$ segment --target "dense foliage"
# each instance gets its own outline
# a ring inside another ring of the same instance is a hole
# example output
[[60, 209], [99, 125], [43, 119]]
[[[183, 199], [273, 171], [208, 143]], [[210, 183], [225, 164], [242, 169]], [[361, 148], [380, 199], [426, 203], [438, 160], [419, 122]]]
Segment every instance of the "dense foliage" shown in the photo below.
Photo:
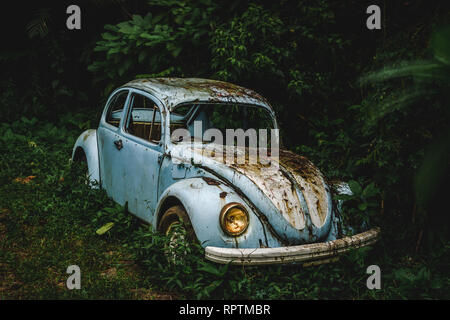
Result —
[[[96, 251], [95, 230], [108, 222], [117, 221], [97, 250], [112, 246], [126, 245], [122, 252], [134, 256], [143, 270], [138, 276], [146, 279], [145, 285], [197, 297], [299, 298], [440, 297], [448, 283], [448, 259], [441, 259], [449, 249], [449, 215], [445, 205], [450, 157], [449, 101], [450, 21], [448, 4], [417, 1], [383, 3], [383, 28], [378, 31], [366, 30], [365, 25], [367, 4], [359, 1], [257, 1], [253, 2], [200, 0], [184, 1], [135, 1], [86, 2], [84, 27], [80, 33], [65, 30], [56, 9], [33, 9], [15, 32], [21, 43], [0, 53], [2, 71], [0, 101], [2, 154], [1, 193], [15, 196], [2, 198], [0, 226], [6, 226], [8, 241], [2, 241], [1, 262], [25, 271], [33, 265], [63, 265], [69, 258], [37, 257], [21, 258], [13, 243], [23, 244], [23, 250], [36, 250], [38, 240], [56, 248], [68, 231], [74, 241], [85, 241]], [[131, 224], [118, 233], [119, 225], [128, 219], [99, 191], [88, 190], [66, 166], [73, 141], [83, 128], [96, 127], [103, 102], [112, 89], [134, 78], [156, 76], [203, 77], [230, 81], [256, 90], [271, 101], [278, 115], [285, 147], [309, 157], [329, 178], [348, 180], [355, 195], [347, 198], [346, 210], [350, 219], [381, 224], [384, 238], [370, 254], [363, 250], [346, 256], [341, 264], [300, 271], [296, 268], [254, 268], [242, 270], [211, 265], [198, 259], [189, 262], [185, 268], [164, 269], [161, 255], [155, 254], [161, 247], [157, 236]], [[365, 267], [369, 261], [379, 263], [389, 282], [381, 294], [364, 291]], [[50, 289], [38, 292], [25, 284], [30, 280], [22, 277], [21, 282], [27, 289], [18, 296], [54, 296]], [[21, 184], [13, 180], [36, 175], [36, 182]], [[83, 292], [81, 297], [104, 296], [100, 287], [98, 292]], [[90, 12], [91, 8], [105, 11], [101, 17]], [[92, 281], [100, 281], [92, 264]], [[35, 237], [19, 242], [30, 231]]]

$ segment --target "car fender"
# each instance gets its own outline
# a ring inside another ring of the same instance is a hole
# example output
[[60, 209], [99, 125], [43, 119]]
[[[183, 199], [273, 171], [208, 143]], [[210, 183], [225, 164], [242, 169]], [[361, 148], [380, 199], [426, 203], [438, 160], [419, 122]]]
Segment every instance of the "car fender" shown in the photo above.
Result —
[[[341, 213], [342, 215], [342, 207], [344, 200], [335, 200], [333, 206], [334, 210], [331, 225], [330, 231], [326, 240], [324, 241], [333, 241], [342, 237], [343, 236], [342, 231], [339, 230], [339, 226], [342, 222]], [[347, 182], [341, 181], [332, 181], [328, 182], [333, 196], [338, 195], [353, 195], [353, 194]], [[353, 230], [349, 229], [346, 231], [351, 231], [353, 234]]]
[[[222, 183], [209, 184], [202, 178], [190, 178], [176, 182], [165, 190], [161, 196], [156, 210], [156, 214], [152, 223], [155, 227], [159, 224], [159, 220], [164, 213], [166, 200], [176, 198], [184, 207], [191, 221], [195, 233], [200, 243], [203, 247], [208, 246], [251, 248], [257, 248], [262, 246], [280, 246], [279, 241], [273, 237], [267, 232], [259, 219], [239, 196], [229, 187]], [[249, 215], [249, 225], [245, 233], [237, 237], [233, 237], [225, 234], [220, 225], [219, 218], [222, 209], [227, 203], [236, 202], [243, 204]]]
[[93, 129], [90, 129], [83, 132], [78, 138], [75, 143], [72, 154], [72, 161], [77, 161], [82, 154], [84, 152], [88, 166], [88, 170], [89, 178], [91, 182], [100, 182], [99, 161], [98, 155], [97, 134], [97, 130]]

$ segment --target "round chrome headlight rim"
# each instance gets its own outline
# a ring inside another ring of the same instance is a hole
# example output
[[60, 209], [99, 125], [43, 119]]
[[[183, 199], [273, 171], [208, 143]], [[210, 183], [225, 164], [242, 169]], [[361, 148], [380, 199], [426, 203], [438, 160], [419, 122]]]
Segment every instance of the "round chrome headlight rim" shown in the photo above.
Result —
[[[237, 237], [241, 235], [247, 231], [249, 224], [249, 216], [248, 212], [245, 207], [241, 204], [236, 202], [233, 202], [226, 204], [222, 209], [219, 217], [220, 225], [224, 233], [229, 236]], [[226, 219], [229, 214], [232, 213], [233, 209], [237, 209], [239, 210], [244, 214], [245, 218], [245, 226], [243, 227], [239, 230], [235, 232], [234, 232], [230, 230], [226, 227], [227, 220]]]

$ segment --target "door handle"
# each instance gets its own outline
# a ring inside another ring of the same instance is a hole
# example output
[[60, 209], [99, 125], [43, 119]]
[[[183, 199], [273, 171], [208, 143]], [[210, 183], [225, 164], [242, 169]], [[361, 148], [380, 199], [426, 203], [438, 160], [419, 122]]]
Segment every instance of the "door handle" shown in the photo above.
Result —
[[123, 146], [122, 140], [119, 139], [119, 140], [114, 141], [114, 143], [117, 149], [120, 150], [124, 147]]

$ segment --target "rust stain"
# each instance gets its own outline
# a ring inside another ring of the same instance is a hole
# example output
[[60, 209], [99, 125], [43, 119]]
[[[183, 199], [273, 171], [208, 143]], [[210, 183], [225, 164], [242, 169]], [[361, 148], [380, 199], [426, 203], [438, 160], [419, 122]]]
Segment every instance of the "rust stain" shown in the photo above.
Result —
[[127, 83], [122, 87], [134, 87], [150, 91], [155, 91], [164, 96], [162, 99], [166, 101], [166, 105], [170, 109], [181, 103], [191, 101], [199, 101], [220, 102], [251, 101], [262, 104], [271, 109], [270, 105], [266, 99], [254, 91], [237, 85], [221, 81], [197, 78], [174, 78], [166, 77], [164, 78], [157, 78], [137, 79]]
[[[279, 150], [279, 168], [271, 166], [267, 158], [263, 160], [258, 153], [252, 153], [250, 148], [235, 148], [234, 153], [228, 154], [234, 159], [227, 159], [227, 151], [223, 149], [223, 158], [214, 157], [214, 160], [219, 161], [226, 164], [232, 162], [228, 166], [234, 170], [246, 176], [256, 184], [261, 190], [272, 202], [293, 227], [299, 230], [304, 229], [306, 222], [305, 212], [298, 197], [297, 188], [302, 194], [308, 208], [308, 212], [312, 223], [317, 227], [321, 227], [326, 221], [329, 206], [326, 183], [322, 174], [307, 158], [286, 150]], [[207, 149], [195, 148], [193, 151], [209, 158], [213, 158], [212, 151]], [[213, 154], [217, 156], [217, 148]]]
[[206, 177], [202, 177], [205, 182], [209, 185], [220, 185], [220, 182], [212, 178]]
[[287, 221], [298, 230], [302, 230], [305, 226], [305, 212], [302, 210], [298, 196], [292, 183], [281, 169], [272, 167], [269, 165], [264, 165], [259, 162], [250, 165], [246, 160], [246, 164], [235, 164], [231, 165], [235, 170], [245, 175], [256, 184], [278, 209]]
[[280, 158], [280, 163], [292, 173], [303, 194], [309, 210], [311, 219], [314, 225], [318, 226], [322, 226], [327, 217], [328, 207], [327, 193], [325, 180], [321, 172], [305, 157], [296, 154], [286, 150], [280, 150], [279, 154]]

